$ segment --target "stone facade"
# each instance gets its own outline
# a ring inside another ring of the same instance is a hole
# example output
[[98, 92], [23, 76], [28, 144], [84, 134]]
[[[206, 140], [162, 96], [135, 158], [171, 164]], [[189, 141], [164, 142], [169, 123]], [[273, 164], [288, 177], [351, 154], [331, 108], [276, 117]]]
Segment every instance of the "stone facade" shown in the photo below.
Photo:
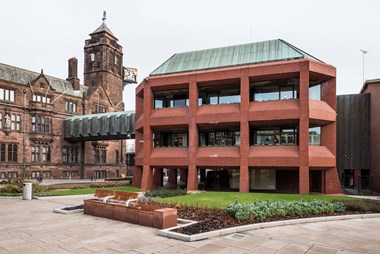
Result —
[[84, 178], [95, 177], [100, 178], [115, 177], [126, 170], [123, 164], [123, 155], [125, 151], [124, 141], [69, 142], [63, 139], [63, 120], [73, 115], [90, 114], [102, 112], [112, 112], [125, 110], [122, 100], [123, 85], [122, 80], [122, 47], [117, 43], [117, 39], [103, 21], [100, 27], [90, 34], [91, 38], [85, 42], [84, 55], [84, 85], [80, 84], [77, 67], [78, 63], [76, 58], [69, 59], [68, 68], [68, 78], [65, 80], [45, 75], [42, 70], [38, 73], [0, 63], [0, 180], [5, 179], [25, 176], [34, 178], [39, 175], [50, 178]]

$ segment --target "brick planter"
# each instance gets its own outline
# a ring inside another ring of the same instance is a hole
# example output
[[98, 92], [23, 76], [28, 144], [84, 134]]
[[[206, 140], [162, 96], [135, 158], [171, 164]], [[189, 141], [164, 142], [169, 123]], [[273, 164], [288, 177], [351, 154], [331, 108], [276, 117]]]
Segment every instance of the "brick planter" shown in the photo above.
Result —
[[152, 205], [140, 204], [133, 207], [126, 207], [125, 205], [118, 203], [105, 203], [99, 200], [93, 199], [88, 200], [84, 200], [84, 214], [127, 222], [130, 223], [162, 229], [173, 227], [177, 225], [177, 210], [172, 208], [163, 208], [158, 206]]

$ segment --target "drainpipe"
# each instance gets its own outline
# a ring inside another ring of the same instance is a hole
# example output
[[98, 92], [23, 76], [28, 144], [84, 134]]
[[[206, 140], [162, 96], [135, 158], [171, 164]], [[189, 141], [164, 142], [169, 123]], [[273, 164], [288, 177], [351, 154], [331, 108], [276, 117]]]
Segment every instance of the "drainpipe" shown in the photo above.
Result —
[[23, 178], [27, 177], [26, 176], [26, 141], [26, 99], [27, 89], [25, 89], [23, 90], [24, 98], [24, 105], [23, 122], [23, 166], [22, 164]]
[[[81, 141], [81, 173], [81, 179], [84, 179], [85, 167], [85, 141]], [[85, 92], [83, 92], [82, 101], [82, 115], [85, 115]]]

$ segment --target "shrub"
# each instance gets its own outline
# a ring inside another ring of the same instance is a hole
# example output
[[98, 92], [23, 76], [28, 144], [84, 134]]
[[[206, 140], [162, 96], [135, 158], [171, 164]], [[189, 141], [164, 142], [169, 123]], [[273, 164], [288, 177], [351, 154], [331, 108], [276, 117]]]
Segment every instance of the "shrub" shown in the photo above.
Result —
[[160, 198], [164, 198], [178, 196], [186, 195], [187, 193], [186, 189], [179, 189], [181, 188], [174, 189], [170, 189], [161, 188], [157, 189], [150, 191], [144, 193], [145, 197], [150, 198], [156, 198], [156, 197]]
[[279, 218], [287, 216], [299, 216], [311, 214], [316, 214], [333, 213], [342, 212], [346, 210], [343, 204], [339, 202], [322, 201], [316, 200], [312, 201], [294, 201], [290, 202], [278, 201], [258, 201], [251, 203], [239, 203], [236, 201], [227, 207], [227, 212], [232, 215], [236, 218], [241, 221], [252, 219], [255, 219], [259, 221], [262, 221], [268, 218]]
[[[1, 188], [1, 192], [6, 193], [17, 193], [21, 194], [23, 191], [23, 184], [30, 181], [20, 178], [16, 179], [14, 179], [9, 181], [9, 183], [8, 183]], [[33, 193], [37, 193], [42, 191], [42, 187], [37, 183], [32, 183], [33, 185]]]
[[380, 213], [380, 200], [360, 199], [356, 199], [352, 200], [344, 200], [338, 201], [342, 203], [343, 203], [346, 208], [346, 210], [350, 211], [367, 212]]

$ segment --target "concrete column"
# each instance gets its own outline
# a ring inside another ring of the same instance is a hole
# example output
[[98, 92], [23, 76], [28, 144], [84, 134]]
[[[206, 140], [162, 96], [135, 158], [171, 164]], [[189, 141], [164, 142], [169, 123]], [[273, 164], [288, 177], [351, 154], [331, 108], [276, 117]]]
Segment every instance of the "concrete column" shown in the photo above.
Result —
[[141, 188], [141, 182], [142, 172], [142, 168], [140, 167], [135, 166], [134, 171], [133, 169], [133, 174], [132, 185], [138, 188]]
[[249, 124], [248, 122], [250, 98], [249, 93], [250, 92], [249, 85], [249, 80], [248, 69], [241, 70], [240, 85], [240, 93], [241, 97], [240, 110], [241, 115], [240, 124], [240, 168], [239, 191], [242, 192], [249, 192], [250, 186], [250, 181], [248, 164], [249, 146]]
[[[198, 190], [198, 174], [196, 164], [196, 155], [198, 147], [198, 129], [196, 123], [196, 117], [198, 106], [198, 87], [196, 81], [196, 75], [191, 75], [189, 83], [189, 118], [189, 148], [188, 155], [189, 161], [187, 186], [187, 190]], [[181, 173], [182, 176], [182, 170]]]
[[143, 167], [142, 178], [141, 185], [141, 189], [146, 190], [152, 190], [153, 184], [153, 177], [152, 168], [151, 170], [150, 166], [144, 165]]
[[177, 185], [177, 169], [169, 169], [168, 172], [168, 183], [171, 185]]
[[309, 62], [301, 62], [300, 65], [299, 95], [300, 107], [299, 137], [299, 153], [300, 157], [299, 178], [299, 194], [308, 194], [310, 190], [309, 185], [309, 79], [310, 81], [309, 72]]
[[[334, 122], [329, 124], [322, 127], [321, 130], [322, 140], [321, 145], [326, 146], [336, 158], [336, 122]], [[334, 78], [322, 84], [322, 89], [321, 93], [322, 93], [321, 99], [327, 103], [328, 103], [331, 108], [336, 112], [336, 78]], [[329, 194], [334, 194], [341, 193], [341, 186], [337, 169], [335, 167], [326, 170], [326, 187], [324, 193]]]
[[144, 110], [144, 124], [143, 131], [144, 129], [143, 138], [143, 145], [144, 153], [143, 164], [143, 168], [141, 184], [141, 188], [144, 190], [148, 190], [152, 189], [153, 182], [152, 179], [152, 170], [150, 166], [150, 157], [152, 150], [152, 138], [153, 140], [152, 131], [150, 125], [150, 117], [153, 105], [153, 94], [148, 82], [149, 81], [145, 81], [144, 86], [144, 100], [143, 104]]
[[160, 168], [154, 168], [153, 171], [153, 186], [156, 187], [162, 187], [162, 169]]

